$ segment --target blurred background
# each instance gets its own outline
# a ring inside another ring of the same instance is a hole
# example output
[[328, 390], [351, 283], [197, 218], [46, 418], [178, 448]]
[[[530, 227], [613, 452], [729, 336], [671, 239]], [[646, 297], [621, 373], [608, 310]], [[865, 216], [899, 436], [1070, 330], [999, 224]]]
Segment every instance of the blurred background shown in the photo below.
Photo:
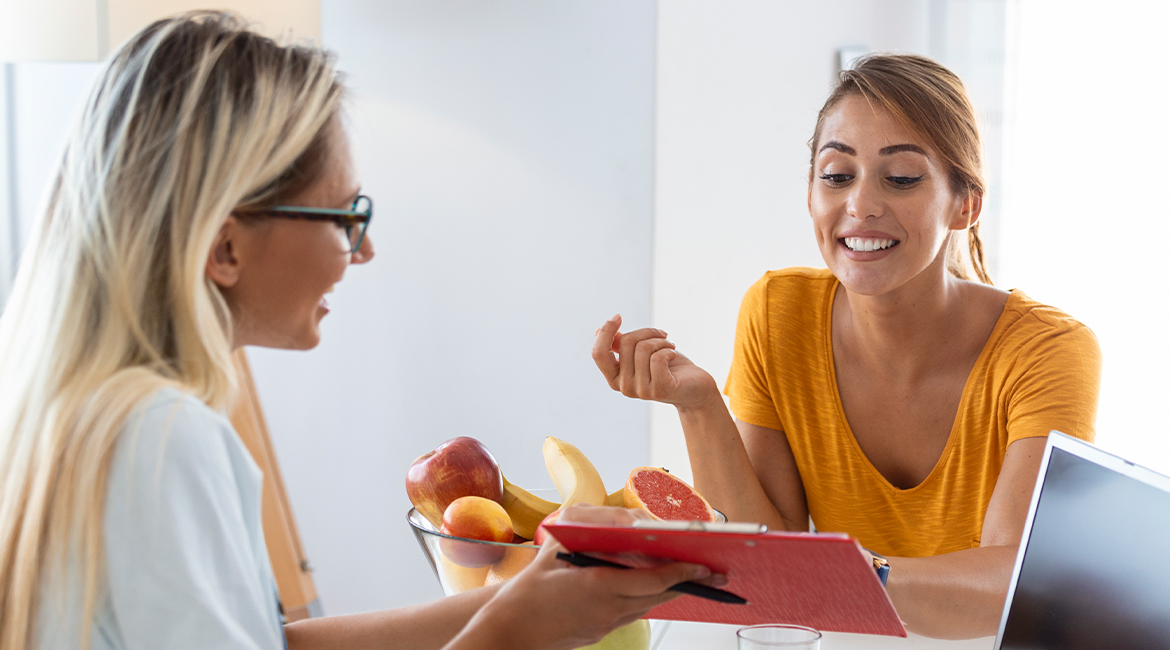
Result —
[[[1170, 5], [1156, 1], [840, 0], [831, 3], [764, 0], [321, 0], [321, 38], [348, 77], [348, 118], [365, 190], [375, 202], [375, 261], [352, 269], [333, 295], [321, 346], [307, 354], [249, 349], [261, 398], [325, 612], [339, 614], [411, 604], [442, 595], [407, 528], [404, 477], [411, 460], [453, 436], [471, 435], [487, 443], [511, 481], [532, 488], [550, 487], [539, 446], [547, 434], [569, 440], [592, 458], [612, 491], [636, 465], [653, 464], [691, 475], [674, 409], [628, 400], [609, 390], [588, 356], [594, 329], [618, 311], [628, 327], [659, 326], [692, 358], [722, 382], [729, 368], [737, 309], [743, 292], [768, 269], [822, 264], [807, 217], [808, 137], [839, 66], [868, 51], [916, 52], [936, 58], [964, 78], [981, 115], [991, 182], [981, 224], [994, 280], [1071, 313], [1097, 332], [1106, 359], [1097, 434], [1099, 446], [1170, 473], [1170, 429], [1158, 411], [1170, 390], [1170, 350], [1165, 263], [1154, 242], [1170, 213], [1163, 192], [1169, 167], [1164, 34], [1170, 26]], [[0, 81], [0, 303], [4, 297], [75, 113], [100, 63], [5, 63]]]

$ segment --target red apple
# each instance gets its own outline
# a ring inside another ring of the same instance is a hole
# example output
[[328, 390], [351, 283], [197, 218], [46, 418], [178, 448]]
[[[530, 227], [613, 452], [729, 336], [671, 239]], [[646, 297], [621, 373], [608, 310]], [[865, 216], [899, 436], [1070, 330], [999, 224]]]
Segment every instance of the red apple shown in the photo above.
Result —
[[550, 524], [556, 521], [562, 513], [563, 509], [558, 509], [545, 517], [537, 528], [534, 534], [534, 543], [539, 546], [549, 537], [549, 532], [544, 528], [545, 524]]
[[483, 444], [471, 437], [459, 437], [445, 442], [434, 450], [415, 459], [408, 470], [406, 481], [406, 489], [411, 502], [425, 518], [438, 528], [441, 524], [444, 512], [451, 502], [463, 496], [478, 496], [500, 503], [503, 496], [503, 480], [498, 463]]
[[514, 533], [510, 518], [502, 506], [497, 502], [477, 496], [466, 496], [454, 500], [444, 511], [440, 533], [464, 539], [440, 539], [441, 552], [455, 564], [471, 568], [491, 565], [503, 558], [507, 547], [479, 543], [473, 540], [490, 542], [511, 543]]

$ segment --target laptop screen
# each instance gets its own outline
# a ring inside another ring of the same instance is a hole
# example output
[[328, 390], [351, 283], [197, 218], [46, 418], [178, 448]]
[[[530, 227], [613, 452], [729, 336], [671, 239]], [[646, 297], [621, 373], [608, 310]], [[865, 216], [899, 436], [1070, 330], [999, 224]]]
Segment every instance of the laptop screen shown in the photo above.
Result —
[[1170, 649], [1170, 493], [1159, 475], [1060, 435], [1059, 445], [1050, 444], [1050, 456], [1021, 558], [1017, 560], [1017, 570], [997, 648], [1039, 650], [1111, 650], [1119, 648]]

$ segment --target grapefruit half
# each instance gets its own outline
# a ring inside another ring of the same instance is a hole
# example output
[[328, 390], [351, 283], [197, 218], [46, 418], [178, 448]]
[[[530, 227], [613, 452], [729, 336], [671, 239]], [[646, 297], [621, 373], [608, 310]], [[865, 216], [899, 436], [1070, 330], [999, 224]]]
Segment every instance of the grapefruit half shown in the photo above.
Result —
[[714, 511], [706, 500], [687, 483], [672, 475], [663, 468], [639, 467], [631, 472], [624, 490], [624, 505], [628, 508], [640, 508], [646, 510], [654, 519], [676, 521], [694, 521], [713, 522], [717, 520]]

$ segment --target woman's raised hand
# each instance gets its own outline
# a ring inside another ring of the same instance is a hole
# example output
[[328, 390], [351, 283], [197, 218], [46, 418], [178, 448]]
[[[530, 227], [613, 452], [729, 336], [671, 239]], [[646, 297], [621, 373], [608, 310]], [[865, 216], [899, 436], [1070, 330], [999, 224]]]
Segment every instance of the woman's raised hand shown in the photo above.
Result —
[[597, 330], [591, 356], [611, 387], [626, 396], [672, 404], [679, 408], [695, 407], [713, 398], [721, 401], [717, 384], [711, 376], [675, 349], [675, 345], [666, 338], [666, 332], [653, 328], [646, 328], [623, 333], [619, 330], [622, 321], [620, 315], [615, 315]]

